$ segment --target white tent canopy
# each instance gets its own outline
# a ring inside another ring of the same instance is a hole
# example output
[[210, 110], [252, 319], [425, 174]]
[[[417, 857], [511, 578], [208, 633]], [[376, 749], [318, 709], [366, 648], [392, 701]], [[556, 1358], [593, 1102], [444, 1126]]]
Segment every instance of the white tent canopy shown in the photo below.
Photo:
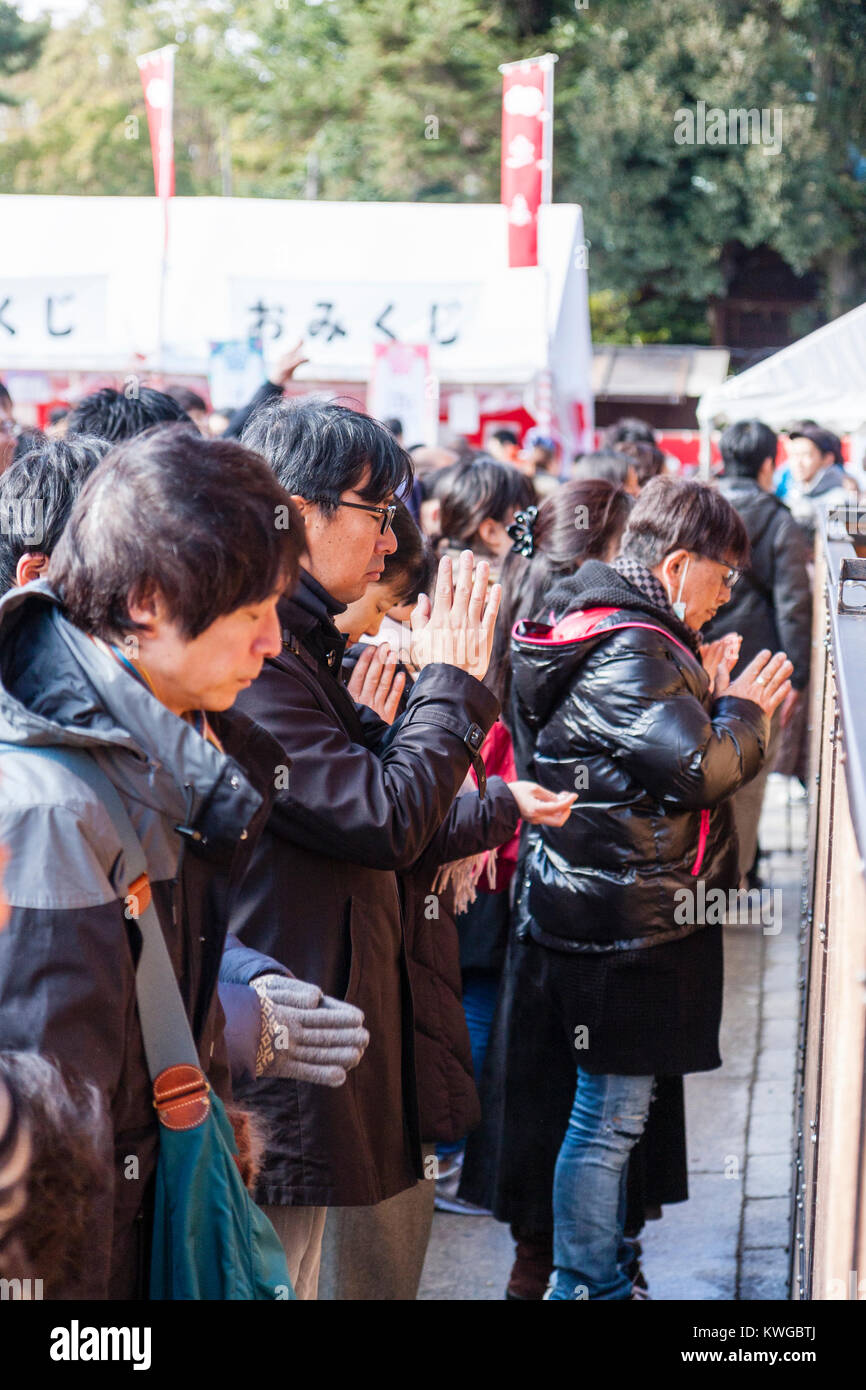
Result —
[[[561, 386], [583, 380], [586, 390], [567, 392], [590, 400], [590, 357], [582, 215], [577, 205], [552, 205], [541, 208], [539, 268], [508, 269], [506, 210], [499, 205], [306, 202], [268, 199], [178, 198], [171, 200], [162, 366], [169, 372], [206, 372], [210, 342], [261, 335], [269, 363], [303, 335], [315, 363], [299, 375], [322, 381], [362, 381], [370, 377], [374, 342], [429, 342], [432, 370], [442, 383], [530, 383], [545, 369], [561, 367]], [[4, 254], [0, 268], [0, 370], [151, 370], [158, 365], [162, 209], [155, 198], [0, 196]]]
[[840, 434], [857, 432], [866, 426], [866, 304], [862, 305], [702, 395], [696, 410], [703, 429], [756, 417], [778, 430], [800, 418], [810, 418]]

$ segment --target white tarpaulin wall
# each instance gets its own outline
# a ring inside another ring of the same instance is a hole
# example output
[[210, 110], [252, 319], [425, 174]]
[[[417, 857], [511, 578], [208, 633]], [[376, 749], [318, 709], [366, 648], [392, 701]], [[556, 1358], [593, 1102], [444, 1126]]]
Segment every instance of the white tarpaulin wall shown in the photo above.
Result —
[[[178, 198], [171, 200], [163, 365], [166, 372], [205, 372], [210, 342], [261, 334], [269, 363], [303, 335], [315, 364], [298, 374], [319, 380], [364, 381], [370, 377], [375, 341], [429, 342], [432, 370], [442, 383], [528, 383], [551, 367], [559, 395], [591, 404], [591, 362], [582, 215], [577, 205], [549, 205], [540, 210], [540, 268], [508, 270], [506, 211], [499, 205], [337, 203], [219, 198]], [[0, 198], [0, 369], [153, 370], [157, 365], [162, 214], [157, 199], [5, 196]]]
[[800, 418], [809, 418], [840, 434], [857, 432], [866, 424], [866, 304], [862, 305], [701, 396], [697, 409], [699, 422], [704, 429], [755, 417], [778, 429]]

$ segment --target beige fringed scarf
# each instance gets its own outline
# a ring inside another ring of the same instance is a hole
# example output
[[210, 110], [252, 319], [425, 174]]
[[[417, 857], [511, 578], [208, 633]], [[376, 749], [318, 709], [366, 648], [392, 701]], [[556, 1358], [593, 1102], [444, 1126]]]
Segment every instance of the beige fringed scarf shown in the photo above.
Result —
[[437, 873], [432, 886], [432, 892], [437, 895], [445, 892], [449, 887], [453, 888], [455, 917], [461, 914], [477, 899], [477, 887], [484, 868], [485, 854], [487, 862], [487, 880], [490, 891], [495, 889], [498, 848], [493, 849], [441, 866]]

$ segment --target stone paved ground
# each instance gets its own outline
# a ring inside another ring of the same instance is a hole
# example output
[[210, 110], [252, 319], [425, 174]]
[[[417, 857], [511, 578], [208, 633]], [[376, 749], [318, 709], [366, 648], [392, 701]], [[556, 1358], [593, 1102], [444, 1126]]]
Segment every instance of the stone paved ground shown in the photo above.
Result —
[[[726, 979], [721, 1051], [725, 1062], [719, 1071], [686, 1078], [690, 1201], [666, 1208], [662, 1221], [649, 1223], [644, 1232], [644, 1265], [654, 1299], [749, 1300], [787, 1298], [793, 1099], [798, 1009], [797, 966], [802, 845], [805, 839], [805, 803], [788, 801], [789, 781], [771, 776], [761, 826], [764, 879], [781, 893], [781, 930], [778, 913], [766, 926], [730, 926], [725, 929]], [[491, 1219], [437, 1213], [419, 1296], [423, 1300], [501, 1300], [513, 1256], [509, 1230]]]

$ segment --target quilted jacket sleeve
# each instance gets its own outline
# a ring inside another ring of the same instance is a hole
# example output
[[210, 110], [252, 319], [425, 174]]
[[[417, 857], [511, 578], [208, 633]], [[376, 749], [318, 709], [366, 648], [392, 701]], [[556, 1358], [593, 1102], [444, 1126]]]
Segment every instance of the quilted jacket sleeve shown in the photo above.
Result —
[[769, 737], [769, 720], [754, 702], [724, 695], [708, 710], [690, 687], [678, 656], [664, 636], [642, 629], [628, 629], [600, 644], [586, 659], [579, 682], [570, 689], [562, 714], [568, 723], [570, 711], [582, 738], [608, 750], [655, 799], [689, 810], [711, 808], [759, 772]]

